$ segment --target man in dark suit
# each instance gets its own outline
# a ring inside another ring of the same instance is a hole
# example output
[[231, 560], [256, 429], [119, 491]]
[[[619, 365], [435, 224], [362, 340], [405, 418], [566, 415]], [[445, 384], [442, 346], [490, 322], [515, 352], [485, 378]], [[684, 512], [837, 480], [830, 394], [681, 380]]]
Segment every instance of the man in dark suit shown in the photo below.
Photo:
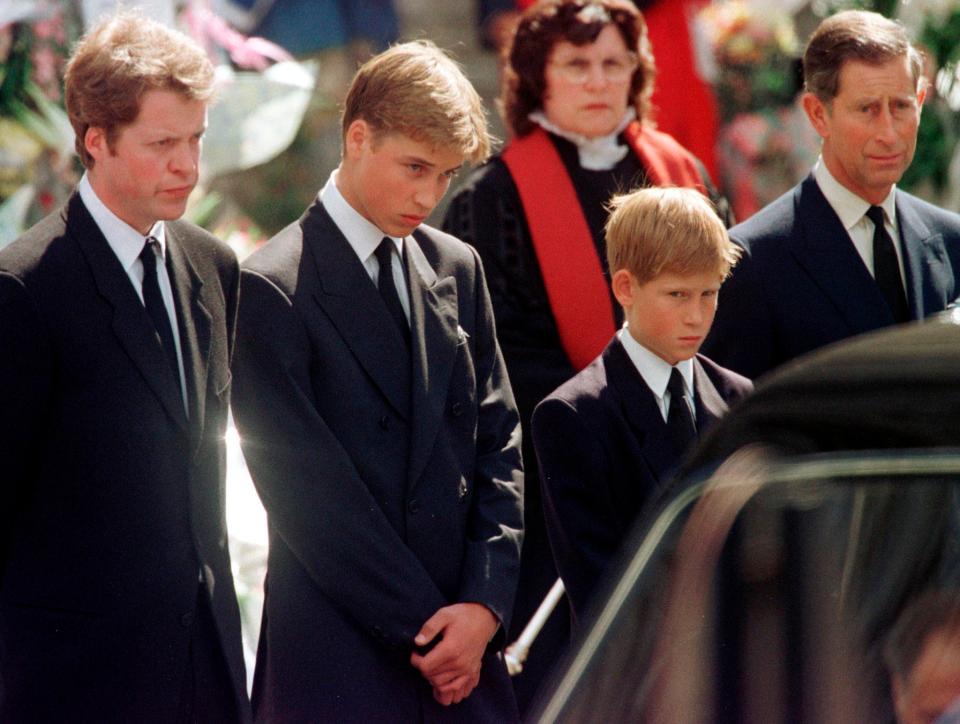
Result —
[[728, 404], [750, 392], [750, 381], [696, 354], [711, 325], [717, 306], [717, 292], [739, 253], [707, 199], [692, 189], [648, 188], [615, 198], [605, 232], [614, 295], [623, 308], [626, 323], [598, 358], [541, 402], [534, 411], [532, 430], [540, 468], [547, 529], [559, 573], [569, 597], [573, 624], [580, 625], [602, 578], [617, 555], [640, 510], [668, 480], [693, 440], [728, 410]]
[[808, 117], [823, 140], [821, 157], [808, 179], [732, 231], [730, 236], [746, 250], [724, 289], [724, 299], [704, 351], [719, 362], [753, 378], [797, 356], [834, 341], [896, 323], [922, 319], [945, 308], [960, 292], [960, 217], [915, 198], [895, 187], [914, 155], [921, 106], [925, 95], [921, 57], [900, 25], [873, 12], [846, 11], [827, 18], [813, 34], [804, 55], [805, 94], [802, 101]]
[[249, 720], [237, 603], [233, 586], [224, 517], [224, 441], [239, 274], [233, 252], [205, 232], [178, 220], [194, 185], [214, 70], [202, 50], [184, 36], [136, 15], [119, 15], [98, 25], [79, 43], [66, 72], [66, 104], [86, 173], [67, 205], [0, 252], [0, 526], [0, 721], [232, 722]]
[[265, 609], [253, 691], [254, 716], [261, 721], [513, 721], [518, 716], [500, 651], [516, 584], [522, 524], [519, 420], [495, 335], [490, 302], [477, 253], [456, 239], [422, 224], [465, 159], [478, 160], [487, 154], [488, 142], [481, 101], [455, 64], [433, 45], [408, 42], [374, 57], [358, 71], [344, 104], [342, 161], [311, 208], [244, 263], [235, 373], [235, 412], [246, 458], [268, 515], [270, 542]]

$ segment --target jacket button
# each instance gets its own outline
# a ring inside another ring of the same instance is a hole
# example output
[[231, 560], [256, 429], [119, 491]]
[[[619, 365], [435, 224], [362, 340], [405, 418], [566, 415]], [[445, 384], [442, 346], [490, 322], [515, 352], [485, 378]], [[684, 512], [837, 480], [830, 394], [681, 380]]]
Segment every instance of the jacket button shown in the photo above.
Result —
[[464, 411], [464, 407], [463, 403], [459, 402], [454, 402], [451, 407], [451, 413], [454, 417], [458, 417], [462, 415]]
[[188, 628], [192, 625], [194, 616], [193, 612], [187, 612], [182, 615], [180, 619], [181, 624], [184, 628]]
[[389, 429], [389, 419], [385, 414], [378, 419], [378, 424], [381, 429], [385, 431]]
[[466, 497], [468, 490], [467, 482], [465, 480], [461, 480], [459, 486], [459, 499], [462, 500]]
[[408, 509], [411, 514], [415, 514], [419, 511], [420, 507], [420, 503], [417, 499], [413, 499], [408, 502]]

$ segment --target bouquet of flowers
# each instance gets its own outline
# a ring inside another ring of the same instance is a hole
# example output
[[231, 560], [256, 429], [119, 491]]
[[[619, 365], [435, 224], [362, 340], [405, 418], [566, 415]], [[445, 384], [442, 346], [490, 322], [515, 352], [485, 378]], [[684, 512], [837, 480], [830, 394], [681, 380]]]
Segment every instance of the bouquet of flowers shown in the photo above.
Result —
[[739, 113], [774, 108], [789, 104], [797, 91], [799, 84], [795, 66], [799, 45], [790, 16], [768, 6], [762, 10], [744, 0], [716, 0], [702, 9], [696, 19], [697, 32], [711, 51], [712, 61], [708, 66], [707, 74], [714, 87], [723, 120], [729, 120]]

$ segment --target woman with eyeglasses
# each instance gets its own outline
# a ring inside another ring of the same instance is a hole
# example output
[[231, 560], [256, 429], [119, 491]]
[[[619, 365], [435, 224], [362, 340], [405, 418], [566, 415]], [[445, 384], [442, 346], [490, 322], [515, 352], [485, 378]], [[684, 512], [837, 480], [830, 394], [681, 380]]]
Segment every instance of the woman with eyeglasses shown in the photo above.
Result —
[[[620, 0], [542, 0], [524, 11], [511, 44], [505, 50], [504, 82], [499, 107], [512, 137], [502, 152], [468, 178], [449, 205], [443, 228], [475, 246], [483, 260], [496, 317], [497, 331], [524, 426], [525, 531], [519, 587], [511, 625], [511, 641], [521, 631], [557, 577], [545, 530], [536, 463], [529, 433], [530, 416], [536, 404], [599, 354], [622, 321], [621, 310], [609, 291], [603, 228], [607, 215], [605, 205], [613, 194], [646, 185], [698, 187], [710, 196], [726, 216], [728, 206], [716, 194], [702, 164], [671, 137], [655, 130], [649, 118], [655, 68], [644, 20], [633, 3]], [[566, 637], [567, 612], [557, 610], [531, 651], [524, 673], [515, 681], [521, 712], [544, 672], [557, 657]]]

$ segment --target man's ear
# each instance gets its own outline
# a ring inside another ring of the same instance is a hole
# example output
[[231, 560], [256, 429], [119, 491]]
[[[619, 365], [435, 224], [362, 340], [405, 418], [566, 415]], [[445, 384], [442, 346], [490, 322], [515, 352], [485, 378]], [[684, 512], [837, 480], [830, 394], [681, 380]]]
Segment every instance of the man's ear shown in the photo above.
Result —
[[632, 304], [635, 291], [635, 280], [632, 274], [626, 269], [620, 269], [613, 273], [611, 280], [612, 290], [616, 299], [622, 306], [627, 307]]
[[366, 143], [368, 146], [372, 141], [373, 134], [372, 129], [367, 122], [361, 119], [355, 119], [347, 128], [344, 138], [344, 157], [354, 159], [358, 159]]
[[813, 93], [805, 92], [802, 98], [802, 105], [811, 124], [820, 136], [825, 139], [829, 136], [829, 127], [828, 118], [829, 110], [824, 102], [817, 96]]
[[107, 141], [107, 135], [105, 129], [91, 126], [87, 128], [84, 138], [84, 145], [86, 150], [95, 161], [101, 159], [110, 152]]

